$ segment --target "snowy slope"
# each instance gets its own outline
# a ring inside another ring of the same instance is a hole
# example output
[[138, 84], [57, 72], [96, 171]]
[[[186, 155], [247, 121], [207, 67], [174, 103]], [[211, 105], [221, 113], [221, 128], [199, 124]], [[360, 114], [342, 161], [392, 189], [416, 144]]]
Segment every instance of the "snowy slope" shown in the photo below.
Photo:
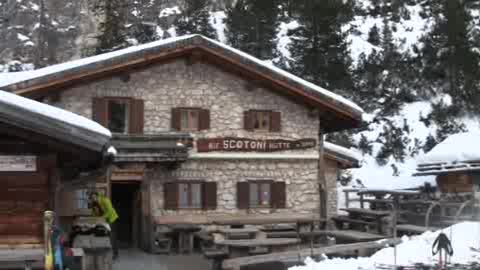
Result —
[[[480, 258], [480, 252], [471, 249], [480, 247], [480, 223], [476, 222], [464, 222], [442, 230], [450, 238], [454, 253], [450, 260], [451, 263], [468, 264], [477, 262]], [[305, 266], [299, 266], [290, 268], [290, 270], [336, 270], [340, 269], [345, 270], [373, 270], [382, 265], [393, 265], [395, 261], [394, 258], [394, 248], [391, 247], [380, 250], [371, 257], [364, 257], [347, 259], [337, 258], [327, 258], [320, 262], [316, 262], [307, 257]], [[402, 238], [402, 243], [397, 246], [397, 266], [411, 266], [416, 263], [421, 263], [431, 265], [438, 263], [438, 256], [432, 256], [432, 246], [436, 238], [442, 231], [435, 232], [427, 232], [419, 236], [409, 237]]]
[[[376, 25], [381, 33], [384, 27], [384, 18], [380, 16], [374, 16], [370, 15], [373, 8], [372, 0], [358, 0], [357, 5], [367, 15], [359, 16], [355, 16], [353, 21], [342, 29], [349, 32], [348, 39], [350, 43], [350, 50], [353, 63], [357, 63], [359, 57], [362, 53], [368, 56], [374, 50], [382, 50], [368, 42], [368, 35], [372, 27]], [[430, 31], [433, 23], [432, 18], [422, 18], [421, 14], [423, 10], [422, 4], [417, 4], [413, 5], [406, 5], [406, 12], [407, 16], [402, 17], [398, 23], [391, 20], [388, 23], [393, 32], [393, 38], [394, 42], [402, 52], [408, 52], [414, 54], [412, 49], [414, 45], [422, 46], [419, 43], [421, 36]]]

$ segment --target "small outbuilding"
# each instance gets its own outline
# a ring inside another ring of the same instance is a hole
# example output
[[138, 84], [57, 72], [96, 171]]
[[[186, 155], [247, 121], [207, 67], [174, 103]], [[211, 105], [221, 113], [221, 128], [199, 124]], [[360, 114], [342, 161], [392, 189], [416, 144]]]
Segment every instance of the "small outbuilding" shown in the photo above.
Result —
[[480, 139], [480, 132], [466, 132], [452, 135], [437, 145], [429, 152], [420, 158], [418, 164], [415, 175], [418, 176], [431, 175], [435, 175], [438, 188], [441, 193], [460, 193], [473, 192], [472, 188], [474, 184], [480, 185], [480, 150], [476, 147]]
[[4, 91], [0, 91], [0, 182], [2, 186], [0, 193], [0, 250], [5, 248], [10, 249], [25, 245], [39, 249], [43, 248], [43, 215], [45, 210], [58, 210], [61, 205], [59, 197], [61, 187], [81, 175], [88, 175], [102, 170], [111, 158], [109, 152], [111, 135], [109, 130], [94, 122], [78, 115], [46, 104], [12, 94]]

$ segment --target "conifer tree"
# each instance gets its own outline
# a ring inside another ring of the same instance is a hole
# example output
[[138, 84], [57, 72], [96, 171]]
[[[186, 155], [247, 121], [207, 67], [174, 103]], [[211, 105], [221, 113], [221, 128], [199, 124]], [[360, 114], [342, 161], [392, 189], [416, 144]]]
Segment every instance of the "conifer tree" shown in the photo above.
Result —
[[279, 22], [278, 20], [280, 11], [278, 3], [278, 0], [266, 0], [262, 1], [248, 0], [239, 0], [233, 7], [227, 10], [227, 18], [226, 22], [227, 28], [227, 41], [234, 47], [251, 54], [261, 59], [272, 59], [276, 53], [276, 48], [274, 40], [276, 37], [276, 33]]
[[351, 63], [346, 36], [347, 33], [341, 31], [342, 24], [350, 19], [352, 8], [348, 1], [334, 0], [303, 0], [299, 1], [300, 11], [299, 21], [301, 26], [291, 33], [292, 42], [291, 45], [291, 53], [294, 60], [291, 71], [296, 74], [316, 84], [323, 86], [330, 90], [342, 93], [349, 96], [353, 93], [353, 86], [350, 67]]
[[182, 15], [176, 24], [176, 30], [178, 35], [193, 34], [201, 34], [205, 36], [213, 39], [217, 39], [217, 34], [210, 21], [209, 3], [208, 0], [186, 0]]
[[422, 51], [423, 65], [423, 74], [427, 83], [433, 86], [432, 90], [438, 93], [448, 93], [453, 99], [454, 106], [460, 107], [465, 112], [479, 111], [478, 105], [480, 102], [480, 94], [478, 86], [480, 85], [480, 69], [478, 65], [480, 61], [480, 55], [472, 49], [479, 46], [469, 31], [470, 27], [473, 23], [471, 16], [467, 11], [467, 1], [451, 1], [445, 0], [436, 4], [431, 3], [433, 12], [435, 15], [435, 24], [433, 30], [424, 38], [424, 46]]
[[128, 11], [128, 0], [95, 0], [93, 7], [93, 9], [96, 15], [102, 18], [102, 21], [99, 25], [99, 31], [100, 33], [97, 37], [97, 41], [96, 54], [99, 54], [124, 48], [128, 46], [127, 40], [126, 21], [126, 11]]

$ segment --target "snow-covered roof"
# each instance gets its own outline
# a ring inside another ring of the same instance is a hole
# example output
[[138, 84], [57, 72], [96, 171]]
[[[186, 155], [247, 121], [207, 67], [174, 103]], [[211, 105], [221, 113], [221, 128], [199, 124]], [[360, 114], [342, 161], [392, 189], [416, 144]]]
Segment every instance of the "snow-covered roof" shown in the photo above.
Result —
[[65, 110], [26, 98], [4, 91], [0, 90], [0, 105], [10, 105], [16, 108], [29, 111], [43, 116], [47, 118], [55, 121], [59, 121], [79, 128], [88, 130], [92, 132], [97, 133], [110, 138], [111, 134], [109, 130], [97, 123], [84, 117]]
[[341, 160], [345, 160], [351, 162], [353, 167], [359, 167], [360, 165], [360, 161], [362, 160], [362, 156], [361, 153], [354, 149], [350, 149], [343, 147], [339, 145], [328, 142], [324, 142], [324, 146], [325, 150], [326, 153], [332, 155], [337, 158]]
[[480, 147], [477, 147], [478, 143], [480, 140], [480, 132], [474, 131], [459, 133], [450, 136], [440, 143], [427, 153], [419, 157], [417, 163], [417, 171], [416, 175], [439, 174], [448, 172], [469, 171], [476, 171], [480, 170]]
[[[185, 50], [201, 49], [201, 51], [229, 61], [234, 61], [243, 68], [250, 68], [265, 79], [274, 80], [286, 87], [294, 89], [291, 94], [298, 95], [331, 112], [343, 114], [349, 119], [341, 129], [359, 125], [362, 119], [363, 110], [356, 104], [338, 95], [289, 73], [274, 66], [270, 63], [259, 59], [224, 44], [200, 35], [189, 35], [176, 37], [153, 42], [99, 55], [55, 65], [34, 71], [24, 72], [11, 76], [0, 76], [0, 86], [7, 90], [23, 95], [28, 95], [39, 89], [55, 82], [60, 84], [66, 81], [70, 83], [94, 74], [107, 71], [114, 72], [117, 65], [133, 65], [143, 61], [153, 61], [158, 58]], [[331, 121], [340, 126], [340, 121]]]

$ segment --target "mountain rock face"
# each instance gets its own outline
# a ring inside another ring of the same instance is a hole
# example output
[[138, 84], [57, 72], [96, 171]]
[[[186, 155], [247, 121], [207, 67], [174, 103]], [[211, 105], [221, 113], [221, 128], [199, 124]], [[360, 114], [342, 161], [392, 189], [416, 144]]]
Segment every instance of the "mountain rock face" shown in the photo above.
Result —
[[480, 108], [480, 0], [206, 0], [0, 0], [0, 72], [18, 71], [44, 67], [53, 64], [169, 37], [193, 33], [199, 33], [233, 46], [353, 100], [366, 110], [365, 118], [369, 125], [361, 130], [330, 135], [328, 139], [337, 143], [359, 149], [364, 155], [364, 168], [347, 173], [343, 179], [373, 187], [380, 181], [397, 188], [433, 180], [410, 178], [417, 157], [451, 134], [463, 131], [480, 129], [477, 119]]

